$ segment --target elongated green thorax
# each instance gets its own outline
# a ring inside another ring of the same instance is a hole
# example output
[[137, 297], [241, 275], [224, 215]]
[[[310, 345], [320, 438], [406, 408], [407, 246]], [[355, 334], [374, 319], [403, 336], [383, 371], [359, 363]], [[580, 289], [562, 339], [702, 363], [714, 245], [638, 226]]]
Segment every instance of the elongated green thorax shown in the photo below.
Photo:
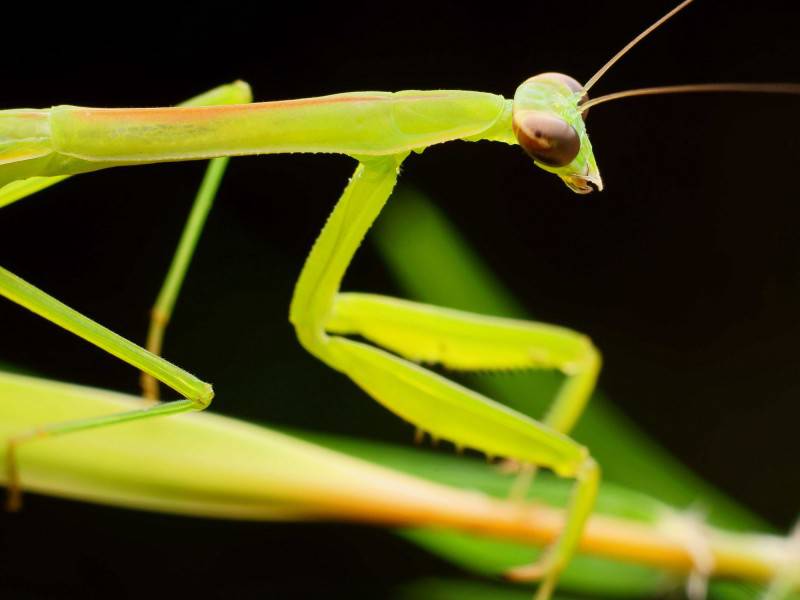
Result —
[[512, 142], [507, 132], [499, 125], [506, 113], [507, 101], [501, 96], [486, 93], [454, 90], [378, 92], [358, 92], [295, 100], [236, 105], [130, 109], [101, 109], [59, 105], [48, 110], [0, 111], [0, 186], [14, 180], [37, 176], [71, 175], [115, 166], [203, 159], [215, 157], [276, 153], [309, 152], [341, 153], [359, 157], [394, 155], [457, 139], [490, 139]]
[[586, 97], [583, 87], [570, 77], [557, 73], [545, 73], [529, 79], [517, 88], [514, 98], [513, 128], [518, 141], [539, 167], [560, 177], [570, 189], [578, 193], [588, 193], [594, 190], [589, 184], [602, 191], [602, 182], [585, 126], [580, 104]]

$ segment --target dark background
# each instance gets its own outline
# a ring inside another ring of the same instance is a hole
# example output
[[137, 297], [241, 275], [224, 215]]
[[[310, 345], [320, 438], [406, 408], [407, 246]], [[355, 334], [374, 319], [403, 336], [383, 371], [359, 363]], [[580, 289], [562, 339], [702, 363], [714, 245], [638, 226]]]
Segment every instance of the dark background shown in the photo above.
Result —
[[[785, 530], [795, 520], [800, 499], [796, 438], [800, 421], [800, 256], [797, 159], [800, 155], [800, 98], [708, 95], [627, 100], [593, 109], [588, 126], [607, 191], [582, 198], [572, 194], [556, 179], [536, 169], [519, 149], [496, 144], [447, 144], [407, 161], [403, 179], [430, 193], [529, 310], [539, 318], [590, 333], [605, 355], [601, 386], [635, 422], [705, 477]], [[248, 80], [258, 99], [287, 99], [342, 91], [448, 88], [489, 91], [511, 96], [519, 82], [540, 71], [560, 70], [584, 81], [615, 51], [674, 3], [554, 2], [494, 3], [475, 8], [431, 2], [237, 7], [231, 2], [210, 10], [118, 5], [102, 12], [67, 9], [5, 9], [0, 104], [5, 107], [164, 105], [236, 78]], [[301, 351], [286, 319], [292, 286], [306, 253], [353, 167], [351, 159], [327, 156], [272, 156], [234, 160], [190, 273], [166, 342], [166, 356], [216, 385], [216, 411], [267, 422], [408, 443], [410, 430], [343, 379]], [[0, 515], [0, 571], [10, 596], [136, 596], [179, 590], [194, 596], [276, 596], [380, 597], [393, 583], [418, 574], [455, 571], [380, 530], [361, 527], [216, 523], [131, 512], [30, 496], [21, 515]], [[5, 209], [0, 216], [0, 256], [4, 266], [129, 338], [143, 342], [149, 311], [204, 167], [200, 163], [113, 170], [79, 178]], [[699, 1], [612, 69], [593, 94], [650, 85], [714, 81], [800, 81], [796, 3]], [[1, 360], [58, 379], [137, 392], [136, 371], [14, 305], [0, 305]], [[400, 293], [368, 244], [347, 276], [346, 288]]]

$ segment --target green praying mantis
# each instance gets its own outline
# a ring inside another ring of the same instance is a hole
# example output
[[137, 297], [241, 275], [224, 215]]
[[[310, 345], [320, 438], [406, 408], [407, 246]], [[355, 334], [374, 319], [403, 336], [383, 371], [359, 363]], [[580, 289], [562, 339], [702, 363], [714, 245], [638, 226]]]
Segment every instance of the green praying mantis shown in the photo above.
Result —
[[[247, 84], [236, 83], [213, 90], [176, 108], [104, 109], [59, 106], [46, 110], [0, 110], [0, 207], [72, 175], [117, 166], [213, 158], [183, 239], [155, 309], [146, 350], [103, 327], [0, 267], [0, 291], [4, 296], [85, 339], [141, 370], [146, 397], [155, 398], [158, 381], [177, 391], [183, 399], [144, 406], [138, 410], [72, 422], [47, 424], [8, 439], [9, 505], [19, 506], [21, 485], [15, 458], [21, 447], [34, 440], [135, 420], [207, 408], [213, 397], [212, 386], [160, 357], [161, 339], [200, 230], [229, 156], [292, 152], [341, 153], [355, 158], [359, 164], [305, 262], [293, 296], [289, 315], [302, 345], [313, 355], [352, 380], [389, 409], [433, 437], [521, 463], [545, 467], [575, 482], [567, 523], [556, 542], [538, 563], [512, 570], [512, 578], [542, 580], [538, 596], [548, 597], [576, 546], [597, 494], [600, 472], [589, 451], [568, 436], [593, 390], [602, 359], [587, 337], [567, 329], [545, 324], [487, 317], [375, 295], [339, 292], [341, 281], [361, 241], [390, 196], [403, 160], [410, 154], [449, 140], [490, 141], [522, 146], [539, 167], [558, 176], [575, 192], [586, 193], [603, 186], [584, 124], [586, 110], [602, 102], [633, 95], [713, 91], [800, 92], [799, 86], [723, 84], [646, 88], [587, 100], [586, 93], [610, 67], [642, 38], [688, 4], [687, 0], [639, 35], [584, 85], [563, 74], [546, 73], [530, 78], [519, 87], [512, 101], [491, 93], [448, 90], [350, 93], [296, 100], [252, 104]], [[437, 363], [458, 371], [545, 367], [562, 371], [566, 379], [544, 419], [539, 422], [423, 368], [419, 363]]]

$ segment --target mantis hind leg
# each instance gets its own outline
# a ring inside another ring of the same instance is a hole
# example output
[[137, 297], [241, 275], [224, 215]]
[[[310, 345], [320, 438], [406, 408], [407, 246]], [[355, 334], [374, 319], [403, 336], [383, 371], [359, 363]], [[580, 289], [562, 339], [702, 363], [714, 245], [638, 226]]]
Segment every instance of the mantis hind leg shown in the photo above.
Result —
[[[299, 278], [289, 315], [302, 344], [313, 354], [350, 378], [383, 405], [424, 431], [462, 446], [551, 468], [562, 476], [576, 479], [567, 522], [560, 537], [537, 565], [512, 571], [514, 578], [544, 578], [539, 595], [546, 597], [575, 549], [597, 493], [599, 470], [586, 449], [561, 432], [571, 427], [591, 392], [599, 367], [599, 356], [585, 337], [550, 326], [483, 317], [383, 297], [361, 294], [339, 294], [340, 283], [356, 249], [391, 194], [403, 156], [363, 159], [316, 242]], [[488, 368], [552, 367], [564, 370], [569, 376], [544, 424], [383, 349], [344, 337], [340, 334], [358, 334], [401, 355], [465, 369]]]
[[67, 422], [48, 424], [18, 434], [7, 440], [6, 462], [8, 486], [8, 508], [14, 510], [20, 507], [21, 488], [17, 457], [20, 446], [35, 440], [134, 420], [195, 410], [201, 410], [208, 406], [214, 396], [211, 386], [182, 369], [151, 353], [88, 318], [4, 269], [0, 267], [0, 291], [1, 295], [83, 338], [109, 353], [150, 374], [181, 394], [184, 399], [151, 406], [139, 410]]

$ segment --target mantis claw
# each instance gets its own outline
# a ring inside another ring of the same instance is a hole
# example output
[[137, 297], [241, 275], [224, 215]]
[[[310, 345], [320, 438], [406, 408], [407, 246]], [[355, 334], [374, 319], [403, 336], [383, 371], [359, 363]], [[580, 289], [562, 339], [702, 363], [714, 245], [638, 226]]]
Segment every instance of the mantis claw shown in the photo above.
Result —
[[508, 570], [505, 574], [506, 578], [512, 581], [524, 582], [537, 581], [541, 581], [533, 600], [547, 600], [551, 597], [559, 576], [565, 565], [562, 561], [558, 561], [551, 547], [539, 560], [529, 565], [525, 565]]
[[505, 577], [512, 581], [527, 582], [541, 580], [553, 570], [553, 566], [549, 557], [545, 557], [534, 563], [513, 568], [505, 572]]

